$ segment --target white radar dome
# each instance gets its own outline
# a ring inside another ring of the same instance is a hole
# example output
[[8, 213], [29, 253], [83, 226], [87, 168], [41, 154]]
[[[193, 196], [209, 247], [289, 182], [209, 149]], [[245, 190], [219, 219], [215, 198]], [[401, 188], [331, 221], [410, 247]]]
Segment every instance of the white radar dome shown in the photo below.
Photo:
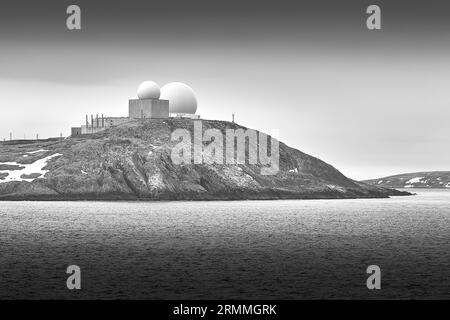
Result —
[[197, 101], [195, 93], [192, 88], [187, 85], [183, 83], [177, 82], [173, 82], [165, 85], [161, 88], [161, 99], [165, 100], [169, 100], [169, 113], [176, 113], [195, 114], [197, 107]]
[[155, 82], [151, 81], [143, 81], [139, 86], [137, 90], [137, 94], [139, 99], [159, 99], [161, 92], [160, 87]]

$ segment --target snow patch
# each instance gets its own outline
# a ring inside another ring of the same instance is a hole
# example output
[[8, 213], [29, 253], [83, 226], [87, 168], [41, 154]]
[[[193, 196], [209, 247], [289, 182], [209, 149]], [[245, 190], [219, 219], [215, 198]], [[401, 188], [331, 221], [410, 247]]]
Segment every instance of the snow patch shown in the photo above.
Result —
[[418, 183], [425, 177], [415, 177], [417, 178], [413, 178], [405, 182], [405, 184], [411, 184]]
[[23, 181], [32, 182], [37, 178], [21, 178], [22, 175], [40, 174], [39, 178], [40, 177], [45, 175], [49, 170], [42, 170], [47, 164], [48, 161], [55, 157], [62, 156], [60, 153], [48, 156], [42, 159], [37, 160], [30, 164], [20, 164], [16, 162], [0, 162], [0, 164], [7, 165], [12, 165], [24, 167], [23, 169], [17, 170], [0, 170], [0, 173], [6, 173], [9, 175], [2, 180], [0, 180], [0, 183], [15, 181]]
[[298, 173], [298, 168], [293, 168], [295, 169], [290, 169], [289, 172], [296, 173]]
[[29, 154], [33, 154], [41, 152], [46, 152], [50, 150], [43, 149], [39, 149], [39, 150], [28, 152], [25, 153]]
[[346, 191], [345, 188], [335, 185], [327, 184], [326, 186], [331, 189], [343, 193]]
[[81, 173], [87, 175], [88, 173], [82, 170], [81, 169]]

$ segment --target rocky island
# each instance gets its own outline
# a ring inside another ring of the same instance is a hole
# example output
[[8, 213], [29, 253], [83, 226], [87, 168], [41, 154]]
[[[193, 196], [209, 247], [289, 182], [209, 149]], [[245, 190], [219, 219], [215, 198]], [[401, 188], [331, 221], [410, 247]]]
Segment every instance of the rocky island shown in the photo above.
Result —
[[[90, 135], [79, 135], [62, 139], [6, 141], [0, 143], [0, 200], [227, 200], [250, 199], [312, 199], [347, 198], [378, 198], [396, 195], [409, 195], [409, 193], [363, 183], [351, 180], [327, 163], [279, 142], [279, 171], [274, 175], [261, 175], [259, 165], [245, 164], [232, 165], [226, 164], [173, 164], [170, 153], [176, 143], [171, 138], [171, 133], [178, 128], [183, 128], [193, 132], [195, 119], [167, 119], [144, 119], [132, 120]], [[245, 128], [233, 122], [202, 120], [203, 129], [214, 128], [220, 130]]]

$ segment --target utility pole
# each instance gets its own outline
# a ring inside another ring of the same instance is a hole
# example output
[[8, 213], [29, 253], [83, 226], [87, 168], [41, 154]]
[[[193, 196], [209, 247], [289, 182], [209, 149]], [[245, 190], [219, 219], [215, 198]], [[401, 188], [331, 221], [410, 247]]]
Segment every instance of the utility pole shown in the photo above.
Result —
[[12, 132], [10, 132], [10, 140], [12, 140]]
[[235, 121], [235, 115], [233, 112], [232, 117], [232, 123], [236, 122]]

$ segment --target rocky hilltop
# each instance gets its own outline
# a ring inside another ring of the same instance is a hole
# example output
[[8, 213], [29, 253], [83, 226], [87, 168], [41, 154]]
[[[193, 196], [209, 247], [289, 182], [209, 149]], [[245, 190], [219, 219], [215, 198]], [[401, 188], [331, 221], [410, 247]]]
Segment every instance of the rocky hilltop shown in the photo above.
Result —
[[450, 188], [450, 171], [433, 171], [431, 172], [419, 172], [402, 174], [364, 181], [364, 183], [383, 187], [394, 188]]
[[[193, 119], [146, 119], [132, 121], [89, 136], [72, 137], [61, 140], [57, 139], [33, 141], [9, 141], [0, 143], [0, 200], [190, 200], [239, 199], [306, 199], [329, 198], [370, 198], [410, 194], [395, 190], [367, 184], [350, 180], [329, 164], [279, 142], [279, 172], [274, 175], [262, 175], [260, 165], [192, 164], [174, 164], [171, 159], [171, 150], [179, 142], [171, 141], [170, 136], [175, 129], [183, 128], [193, 132]], [[224, 133], [226, 129], [247, 129], [231, 122], [202, 120], [203, 130], [214, 128]]]

